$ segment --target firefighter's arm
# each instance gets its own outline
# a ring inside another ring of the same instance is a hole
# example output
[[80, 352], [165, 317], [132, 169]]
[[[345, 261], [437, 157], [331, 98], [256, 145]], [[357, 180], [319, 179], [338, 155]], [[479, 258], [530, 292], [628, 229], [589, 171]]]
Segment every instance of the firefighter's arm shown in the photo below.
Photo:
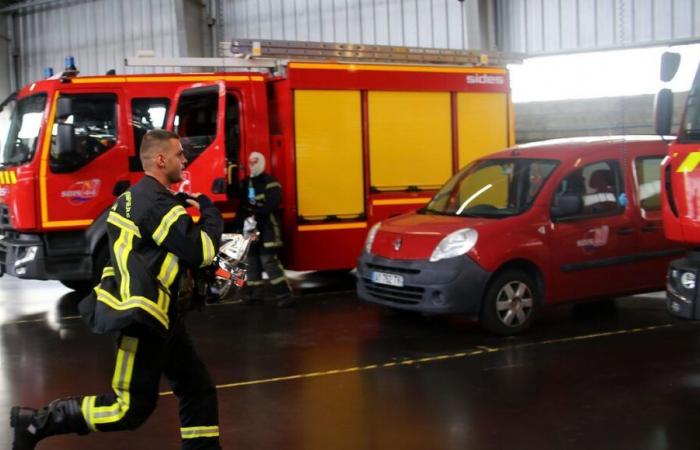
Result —
[[265, 201], [254, 206], [254, 213], [257, 218], [265, 217], [279, 209], [282, 197], [281, 184], [275, 180], [271, 180], [265, 187]]
[[162, 205], [157, 205], [154, 209], [151, 217], [149, 230], [152, 238], [156, 244], [165, 248], [191, 267], [203, 267], [211, 264], [220, 244], [221, 235], [223, 231], [223, 221], [221, 215], [211, 201], [205, 196], [200, 196], [195, 199], [199, 203], [200, 215], [199, 224], [195, 224], [183, 206], [176, 202], [166, 202]]

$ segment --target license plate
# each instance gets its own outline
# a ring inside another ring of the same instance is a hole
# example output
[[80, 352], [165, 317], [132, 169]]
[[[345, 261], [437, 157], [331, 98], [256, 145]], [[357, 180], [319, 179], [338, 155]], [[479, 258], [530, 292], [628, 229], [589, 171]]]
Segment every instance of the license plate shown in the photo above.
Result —
[[378, 284], [391, 285], [389, 286], [404, 287], [404, 281], [403, 276], [399, 275], [391, 274], [380, 272], [372, 272], [372, 281]]

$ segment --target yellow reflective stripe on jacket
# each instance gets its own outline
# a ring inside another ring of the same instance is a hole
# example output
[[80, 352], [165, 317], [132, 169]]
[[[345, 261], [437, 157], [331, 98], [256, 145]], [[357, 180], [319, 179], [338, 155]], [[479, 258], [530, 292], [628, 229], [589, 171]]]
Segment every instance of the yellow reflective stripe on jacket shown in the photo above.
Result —
[[169, 327], [169, 319], [166, 312], [158, 308], [158, 306], [152, 301], [144, 297], [136, 296], [128, 298], [128, 300], [120, 301], [113, 296], [108, 292], [98, 286], [94, 288], [97, 295], [97, 300], [116, 310], [126, 310], [136, 308], [140, 308], [152, 316], [162, 324], [167, 330]]
[[201, 426], [199, 427], [189, 427], [181, 428], [181, 439], [191, 439], [209, 437], [219, 437], [219, 426]]
[[[158, 308], [167, 313], [170, 302], [170, 296], [169, 289], [175, 280], [179, 269], [178, 257], [172, 253], [168, 252], [161, 266], [161, 268], [157, 278], [162, 284], [164, 289], [158, 288]], [[163, 292], [165, 288], [167, 292]]]
[[127, 299], [131, 297], [130, 288], [131, 277], [128, 266], [128, 259], [133, 247], [133, 240], [134, 234], [123, 228], [114, 244], [113, 249], [120, 275], [120, 295], [122, 299]]
[[117, 359], [112, 381], [112, 387], [116, 396], [116, 401], [111, 405], [96, 407], [95, 404], [96, 396], [84, 397], [81, 409], [84, 417], [90, 429], [97, 432], [96, 425], [116, 422], [122, 419], [126, 414], [130, 407], [130, 386], [133, 376], [136, 352], [138, 347], [138, 339], [127, 336], [123, 336], [118, 349]]
[[167, 236], [172, 225], [177, 221], [179, 217], [183, 215], [187, 215], [185, 208], [180, 205], [176, 205], [167, 213], [163, 217], [160, 223], [153, 234], [153, 240], [159, 245], [165, 240]]
[[102, 273], [101, 278], [102, 279], [112, 276], [112, 277], [115, 276], [115, 271], [113, 267], [111, 266], [105, 266]]
[[108, 214], [107, 222], [121, 229], [132, 233], [141, 238], [140, 230], [136, 224], [132, 221], [128, 219], [113, 211]]
[[268, 183], [265, 187], [265, 189], [269, 189], [274, 187], [278, 187], [281, 188], [281, 184], [278, 182], [270, 182], [272, 183]]
[[202, 248], [203, 259], [202, 263], [200, 267], [204, 267], [210, 265], [213, 261], [215, 254], [214, 244], [211, 239], [206, 232], [200, 230], [202, 244], [203, 250]]

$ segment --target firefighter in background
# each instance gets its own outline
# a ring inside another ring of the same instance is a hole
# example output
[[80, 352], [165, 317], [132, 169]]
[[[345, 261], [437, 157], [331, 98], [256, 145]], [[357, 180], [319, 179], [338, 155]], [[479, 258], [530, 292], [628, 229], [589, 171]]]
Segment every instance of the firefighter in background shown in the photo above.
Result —
[[[181, 202], [167, 187], [182, 180], [181, 172], [186, 161], [178, 136], [165, 130], [151, 130], [145, 136], [141, 145], [140, 156], [145, 172], [144, 178], [118, 198], [108, 214], [107, 229], [111, 262], [104, 270], [100, 284], [80, 304], [80, 312], [96, 333], [117, 332], [117, 353], [111, 393], [94, 396], [82, 396], [57, 399], [41, 410], [15, 406], [11, 410], [11, 425], [14, 429], [13, 450], [32, 450], [41, 439], [58, 434], [118, 431], [137, 428], [149, 417], [156, 405], [161, 374], [165, 375], [180, 403], [182, 449], [220, 449], [216, 390], [207, 370], [195, 351], [177, 305], [180, 276], [188, 268], [206, 267], [212, 263], [219, 245], [223, 226], [221, 215], [208, 197], [197, 194]], [[199, 224], [195, 225], [183, 206], [195, 206], [202, 212]]]
[[249, 176], [243, 180], [240, 192], [244, 195], [239, 204], [234, 229], [243, 229], [246, 223], [250, 224], [253, 217], [261, 238], [252, 245], [246, 260], [248, 271], [246, 285], [242, 293], [244, 302], [252, 303], [264, 301], [264, 288], [263, 271], [268, 275], [272, 296], [277, 302], [277, 307], [287, 307], [294, 304], [294, 298], [287, 278], [277, 255], [278, 250], [283, 246], [281, 235], [280, 224], [277, 214], [280, 206], [282, 194], [280, 184], [275, 177], [265, 172], [266, 161], [264, 155], [258, 152], [252, 152], [248, 159], [247, 165]]

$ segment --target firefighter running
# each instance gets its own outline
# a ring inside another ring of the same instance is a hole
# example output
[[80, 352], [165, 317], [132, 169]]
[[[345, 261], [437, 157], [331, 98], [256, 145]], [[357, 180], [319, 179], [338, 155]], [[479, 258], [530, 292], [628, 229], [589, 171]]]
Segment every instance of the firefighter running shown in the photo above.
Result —
[[277, 214], [282, 198], [281, 186], [275, 177], [265, 172], [265, 156], [258, 152], [252, 152], [248, 159], [248, 165], [249, 177], [243, 180], [241, 192], [248, 198], [241, 200], [236, 217], [236, 228], [240, 229], [244, 228], [248, 218], [253, 218], [260, 233], [260, 239], [252, 245], [246, 260], [248, 272], [248, 277], [243, 294], [243, 301], [250, 303], [263, 301], [264, 293], [263, 270], [268, 276], [273, 298], [277, 301], [277, 307], [287, 307], [295, 304], [287, 277], [277, 255], [277, 251], [283, 246], [281, 232]]
[[222, 216], [207, 197], [197, 194], [186, 200], [187, 206], [197, 206], [202, 214], [199, 224], [195, 225], [182, 204], [167, 187], [181, 180], [181, 173], [186, 161], [178, 136], [163, 130], [148, 131], [142, 142], [140, 155], [146, 176], [116, 200], [107, 218], [107, 229], [111, 262], [103, 271], [101, 282], [80, 304], [80, 311], [96, 333], [117, 332], [117, 353], [111, 393], [94, 396], [82, 396], [57, 399], [41, 410], [14, 406], [11, 411], [11, 424], [14, 429], [13, 450], [31, 450], [42, 439], [57, 434], [118, 431], [138, 428], [149, 417], [156, 405], [161, 374], [165, 375], [179, 401], [182, 449], [220, 449], [216, 390], [206, 368], [198, 356], [188, 335], [176, 304], [181, 274], [188, 268], [193, 269], [210, 265], [215, 257], [223, 228]]

